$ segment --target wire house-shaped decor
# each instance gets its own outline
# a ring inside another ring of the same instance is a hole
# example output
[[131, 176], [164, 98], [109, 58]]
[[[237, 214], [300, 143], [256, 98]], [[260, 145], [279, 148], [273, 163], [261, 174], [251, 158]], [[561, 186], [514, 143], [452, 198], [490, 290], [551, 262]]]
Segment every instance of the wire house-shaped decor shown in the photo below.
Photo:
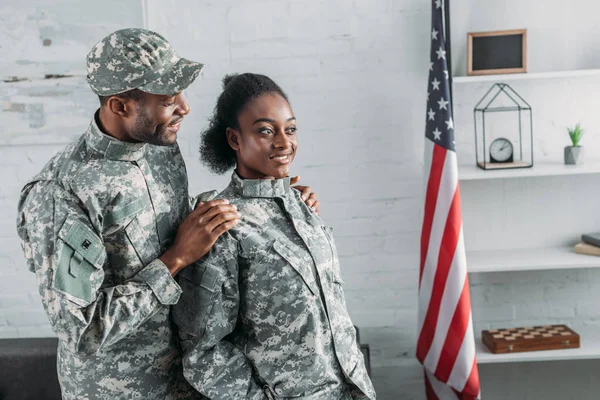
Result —
[[476, 157], [476, 162], [479, 167], [486, 170], [493, 170], [511, 168], [527, 168], [533, 166], [533, 137], [532, 110], [529, 104], [506, 83], [495, 83], [477, 104], [474, 109]]

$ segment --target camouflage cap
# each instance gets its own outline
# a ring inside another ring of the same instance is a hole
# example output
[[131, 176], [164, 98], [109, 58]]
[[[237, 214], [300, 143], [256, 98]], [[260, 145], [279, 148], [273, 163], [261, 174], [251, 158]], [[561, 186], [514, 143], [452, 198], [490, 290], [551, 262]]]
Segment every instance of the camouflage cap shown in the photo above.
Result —
[[195, 62], [179, 57], [166, 39], [158, 33], [143, 29], [131, 28], [116, 31], [107, 36], [95, 45], [87, 55], [87, 80], [95, 94], [102, 96], [114, 95], [133, 89], [137, 89], [154, 94], [172, 95], [180, 92], [189, 86], [196, 78], [204, 66], [202, 63]]

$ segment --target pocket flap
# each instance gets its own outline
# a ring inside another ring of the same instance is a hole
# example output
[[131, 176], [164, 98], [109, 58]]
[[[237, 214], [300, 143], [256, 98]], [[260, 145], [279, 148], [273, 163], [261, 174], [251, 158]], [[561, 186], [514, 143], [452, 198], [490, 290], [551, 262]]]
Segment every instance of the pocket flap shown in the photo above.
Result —
[[299, 256], [291, 249], [280, 241], [274, 241], [273, 247], [277, 253], [287, 261], [300, 275], [313, 295], [318, 295], [319, 291], [316, 281], [309, 263], [314, 261], [312, 259], [306, 260]]
[[145, 197], [141, 197], [132, 201], [122, 205], [115, 205], [112, 211], [104, 216], [104, 220], [103, 225], [107, 227], [117, 224], [122, 225], [126, 225], [126, 222], [142, 211], [145, 207], [151, 205], [149, 200]]
[[207, 290], [212, 293], [216, 292], [225, 278], [223, 274], [215, 266], [211, 265], [204, 266], [195, 264], [197, 265], [192, 265], [184, 269], [180, 274], [180, 276]]
[[101, 260], [104, 254], [104, 244], [95, 232], [89, 227], [77, 219], [70, 219], [68, 218], [59, 232], [58, 236], [74, 250], [90, 263], [98, 268], [101, 267]]
[[211, 292], [215, 292], [218, 288], [223, 279], [223, 274], [221, 274], [217, 268], [209, 264], [204, 271], [201, 279], [200, 286], [207, 290]]

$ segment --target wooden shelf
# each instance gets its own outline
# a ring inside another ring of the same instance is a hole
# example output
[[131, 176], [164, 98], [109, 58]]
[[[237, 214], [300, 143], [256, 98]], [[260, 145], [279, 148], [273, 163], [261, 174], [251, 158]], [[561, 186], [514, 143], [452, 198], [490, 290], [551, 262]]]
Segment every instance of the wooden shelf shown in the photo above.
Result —
[[472, 164], [468, 165], [458, 165], [459, 181], [474, 180], [496, 179], [513, 178], [539, 177], [548, 176], [575, 175], [600, 173], [600, 160], [586, 160], [582, 165], [565, 165], [561, 162], [534, 162], [533, 166], [529, 168], [499, 169], [497, 170], [484, 170]]
[[468, 76], [457, 76], [453, 77], [453, 84], [488, 82], [503, 82], [519, 80], [549, 79], [564, 78], [591, 76], [600, 76], [600, 69], [582, 69], [584, 70], [559, 71], [532, 73], [502, 74], [494, 75]]
[[489, 351], [481, 341], [480, 335], [475, 338], [476, 346], [477, 364], [511, 363], [518, 362], [556, 361], [567, 360], [600, 359], [600, 329], [588, 327], [589, 328], [574, 328], [575, 331], [580, 334], [580, 348], [574, 349], [566, 349], [524, 352], [504, 354], [494, 354]]
[[520, 249], [481, 251], [467, 251], [467, 269], [469, 273], [482, 273], [491, 272], [545, 270], [560, 269], [600, 268], [600, 256], [586, 255], [575, 253], [572, 247], [556, 247], [554, 248]]

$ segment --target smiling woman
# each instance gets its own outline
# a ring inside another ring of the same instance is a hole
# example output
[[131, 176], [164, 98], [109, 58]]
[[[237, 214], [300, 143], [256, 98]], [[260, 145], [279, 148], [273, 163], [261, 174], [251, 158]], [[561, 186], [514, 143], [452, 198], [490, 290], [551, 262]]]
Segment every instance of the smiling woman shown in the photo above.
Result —
[[290, 185], [289, 171], [298, 147], [296, 118], [285, 94], [277, 84], [264, 75], [242, 74], [227, 77], [208, 129], [202, 135], [201, 153], [203, 162], [216, 172], [224, 173], [235, 166], [230, 185], [218, 196], [236, 206], [241, 216], [239, 224], [220, 238], [202, 262], [184, 269], [179, 278], [183, 293], [172, 314], [179, 329], [184, 355], [184, 376], [202, 394], [215, 399], [250, 399], [303, 398], [337, 400], [356, 399], [375, 399], [374, 389], [368, 376], [352, 322], [347, 312], [339, 261], [331, 230]]
[[279, 179], [288, 176], [291, 163], [294, 158], [297, 149], [296, 126], [296, 119], [287, 100], [278, 93], [267, 93], [252, 100], [243, 108], [238, 117], [238, 128], [228, 127], [226, 131], [228, 143], [237, 155], [237, 172], [241, 177], [249, 179]]
[[[223, 80], [224, 92], [220, 95], [208, 128], [203, 132], [200, 151], [202, 160], [210, 169], [217, 173], [224, 173], [237, 165], [238, 172], [245, 178], [259, 178], [255, 175], [268, 175], [259, 171], [267, 166], [256, 165], [262, 155], [261, 161], [267, 161], [266, 165], [271, 164], [272, 158], [288, 155], [287, 169], [282, 169], [278, 172], [271, 171], [279, 178], [286, 177], [297, 147], [296, 130], [296, 120], [291, 109], [287, 96], [275, 82], [263, 75], [245, 74], [226, 76]], [[243, 176], [247, 172], [251, 176]], [[269, 147], [272, 142], [274, 148]]]

